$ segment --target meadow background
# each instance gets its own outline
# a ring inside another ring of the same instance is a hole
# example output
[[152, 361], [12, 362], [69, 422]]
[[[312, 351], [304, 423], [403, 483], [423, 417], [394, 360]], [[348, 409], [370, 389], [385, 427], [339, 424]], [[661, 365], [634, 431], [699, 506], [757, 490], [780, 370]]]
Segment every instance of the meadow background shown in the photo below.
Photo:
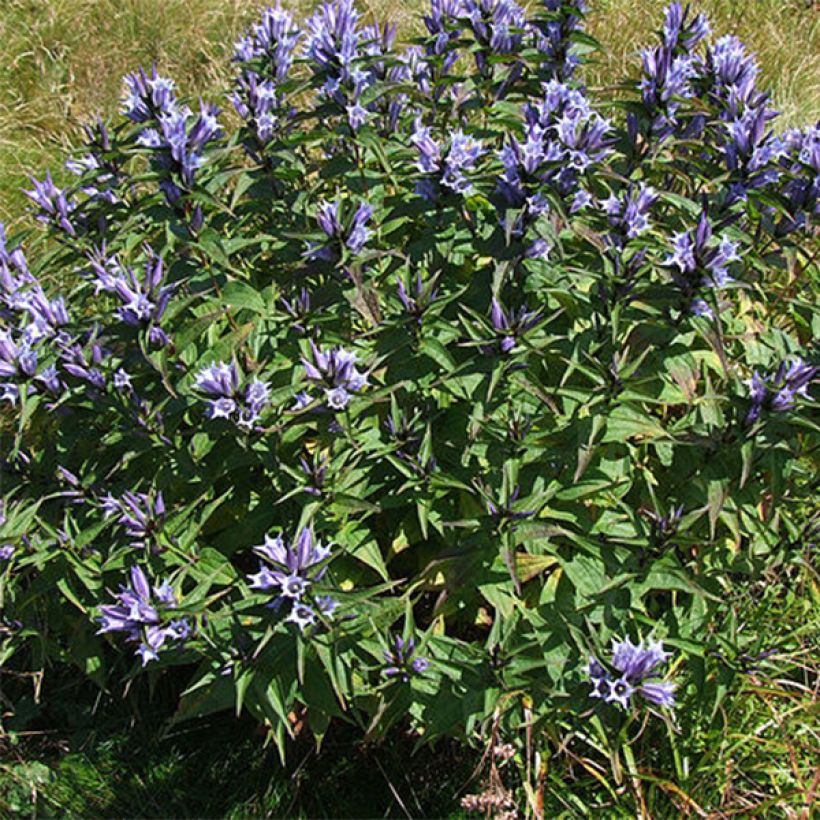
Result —
[[[476, 753], [448, 743], [411, 757], [413, 743], [398, 738], [386, 749], [365, 748], [343, 730], [330, 735], [320, 754], [307, 744], [284, 771], [271, 751], [263, 750], [253, 725], [228, 717], [159, 736], [153, 730], [164, 718], [162, 692], [150, 703], [118, 706], [66, 680], [61, 729], [54, 732], [12, 733], [0, 739], [0, 815], [32, 816], [241, 816], [306, 814], [312, 816], [459, 816], [458, 797], [479, 761]], [[161, 73], [174, 77], [181, 92], [220, 101], [227, 86], [233, 41], [267, 3], [244, 0], [2, 0], [0, 10], [0, 220], [15, 223], [28, 218], [21, 187], [50, 168], [59, 184], [63, 158], [79, 138], [79, 125], [99, 113], [109, 115], [118, 109], [123, 74], [155, 61]], [[820, 782], [818, 725], [818, 585], [810, 567], [801, 576], [771, 577], [768, 592], [743, 612], [743, 628], [771, 636], [773, 652], [760, 666], [751, 660], [746, 686], [726, 705], [734, 731], [711, 739], [713, 765], [704, 767], [702, 793], [695, 796], [703, 805], [745, 807], [749, 816], [810, 816]], [[777, 109], [783, 112], [778, 129], [820, 119], [820, 6], [810, 0], [705, 0], [694, 5], [708, 14], [716, 33], [736, 33], [760, 59], [763, 86], [771, 88]], [[593, 0], [589, 28], [605, 49], [585, 73], [590, 87], [605, 87], [638, 70], [637, 50], [651, 40], [666, 0]], [[377, 20], [390, 19], [410, 34], [416, 5], [405, 0], [376, 0], [362, 4]], [[298, 13], [308, 13], [314, 2], [287, 2]], [[16, 710], [21, 726], [31, 719], [24, 704]], [[730, 816], [704, 813], [697, 802], [692, 805], [692, 816]]]

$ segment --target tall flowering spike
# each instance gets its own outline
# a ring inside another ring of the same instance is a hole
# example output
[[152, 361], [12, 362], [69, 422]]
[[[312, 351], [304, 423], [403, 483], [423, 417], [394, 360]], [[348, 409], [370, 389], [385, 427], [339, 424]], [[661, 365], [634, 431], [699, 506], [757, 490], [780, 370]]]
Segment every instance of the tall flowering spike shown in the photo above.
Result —
[[295, 23], [293, 16], [277, 3], [276, 7], [265, 9], [261, 21], [255, 25], [236, 43], [234, 59], [240, 66], [240, 72], [232, 99], [237, 112], [247, 124], [256, 142], [255, 146], [246, 146], [252, 156], [258, 157], [258, 150], [272, 140], [290, 118], [291, 112], [286, 103], [282, 85], [288, 80], [299, 42], [302, 36]]
[[479, 48], [474, 50], [473, 54], [477, 67], [482, 74], [490, 74], [492, 67], [488, 61], [491, 56], [515, 53], [520, 49], [527, 21], [524, 9], [512, 0], [463, 0], [462, 16], [466, 21]]
[[600, 699], [608, 703], [616, 703], [626, 710], [630, 707], [633, 696], [637, 693], [647, 702], [657, 706], [670, 708], [675, 705], [674, 684], [657, 680], [659, 666], [667, 661], [670, 655], [664, 651], [661, 642], [654, 641], [633, 643], [628, 638], [622, 641], [613, 640], [611, 666], [618, 674], [609, 671], [603, 663], [595, 657], [591, 655], [586, 671], [592, 685], [591, 697]]
[[315, 537], [311, 528], [307, 527], [300, 531], [292, 543], [286, 543], [281, 535], [274, 537], [266, 536], [263, 544], [253, 549], [266, 560], [260, 564], [258, 573], [249, 576], [250, 588], [274, 594], [273, 605], [289, 604], [289, 613], [286, 621], [294, 623], [303, 630], [317, 621], [317, 611], [329, 616], [336, 607], [336, 602], [327, 596], [315, 596], [311, 588], [324, 577], [327, 567], [325, 563], [332, 553], [330, 547], [323, 547]]
[[100, 117], [94, 123], [82, 126], [85, 133], [85, 153], [71, 158], [65, 162], [65, 168], [81, 179], [80, 191], [92, 200], [103, 203], [115, 204], [121, 201], [118, 191], [123, 179], [119, 161], [106, 158], [106, 154], [111, 151], [111, 143], [108, 129]]
[[137, 145], [149, 150], [152, 163], [162, 176], [159, 187], [170, 207], [182, 207], [189, 227], [195, 231], [202, 217], [199, 207], [182, 206], [180, 202], [185, 192], [192, 189], [196, 172], [205, 160], [205, 148], [222, 135], [218, 120], [219, 109], [201, 100], [197, 115], [187, 105], [180, 105], [174, 93], [174, 82], [158, 75], [155, 66], [149, 76], [143, 69], [125, 78], [126, 94], [123, 111], [129, 119], [147, 126], [137, 138]]
[[278, 1], [275, 7], [269, 7], [263, 11], [261, 21], [255, 25], [235, 44], [234, 59], [240, 63], [263, 60], [262, 74], [278, 83], [283, 82], [287, 79], [294, 60], [296, 48], [302, 35], [295, 23], [293, 15], [281, 6]]
[[167, 579], [153, 589], [141, 567], [133, 566], [130, 573], [130, 585], [123, 585], [115, 596], [117, 604], [100, 606], [98, 620], [100, 627], [98, 634], [122, 632], [128, 641], [138, 644], [136, 651], [144, 666], [150, 661], [159, 659], [159, 650], [168, 642], [183, 643], [191, 634], [191, 625], [187, 618], [169, 619], [163, 614], [163, 610], [174, 609], [179, 601]]
[[306, 22], [306, 39], [304, 47], [304, 54], [314, 65], [316, 69], [337, 75], [341, 80], [349, 77], [353, 61], [357, 57], [360, 35], [358, 27], [360, 16], [352, 0], [334, 0], [320, 6]]
[[406, 640], [400, 636], [395, 636], [390, 649], [383, 651], [386, 666], [383, 674], [388, 677], [398, 677], [404, 682], [408, 682], [413, 675], [421, 675], [429, 668], [430, 662], [427, 658], [417, 654], [415, 640], [411, 637]]
[[643, 71], [640, 86], [645, 113], [650, 120], [650, 134], [661, 142], [674, 134], [693, 136], [702, 126], [703, 115], [693, 116], [693, 112], [688, 110], [682, 112], [682, 101], [696, 96], [695, 85], [704, 74], [703, 60], [693, 52], [697, 46], [709, 33], [709, 23], [703, 14], [691, 16], [689, 6], [683, 7], [679, 2], [674, 2], [667, 8], [660, 45], [642, 52]]
[[580, 62], [579, 58], [573, 46], [572, 34], [582, 27], [583, 17], [587, 10], [586, 0], [543, 0], [543, 9], [546, 14], [537, 14], [530, 22], [535, 46], [543, 57], [542, 72], [552, 79], [566, 81], [571, 78]]

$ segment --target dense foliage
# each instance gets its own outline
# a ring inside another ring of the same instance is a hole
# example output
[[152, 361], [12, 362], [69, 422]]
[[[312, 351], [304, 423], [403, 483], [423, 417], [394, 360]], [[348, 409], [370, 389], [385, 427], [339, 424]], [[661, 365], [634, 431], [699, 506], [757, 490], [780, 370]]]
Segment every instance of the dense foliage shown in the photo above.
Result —
[[583, 1], [545, 0], [528, 14], [512, 0], [433, 0], [419, 42], [398, 50], [391, 26], [364, 25], [349, 0], [321, 6], [301, 28], [282, 8], [271, 9], [236, 47], [232, 113], [181, 102], [172, 81], [148, 70], [127, 77], [122, 120], [88, 126], [87, 152], [69, 162], [78, 184], [63, 191], [47, 178], [29, 191], [46, 234], [0, 238], [0, 398], [6, 401], [2, 434], [2, 664], [17, 670], [72, 663], [104, 687], [140, 673], [183, 680], [179, 716], [243, 707], [269, 726], [280, 747], [303, 717], [319, 738], [332, 718], [352, 720], [378, 733], [405, 717], [429, 737], [532, 726], [557, 743], [568, 731], [615, 756], [634, 720], [653, 710], [658, 739], [674, 727], [673, 703], [714, 716], [742, 659], [765, 650], [765, 637], [743, 633], [726, 603], [741, 588], [753, 593], [769, 568], [805, 559], [811, 551], [819, 430], [807, 412], [818, 370], [816, 231], [820, 185], [820, 128], [776, 134], [768, 97], [756, 88], [756, 63], [733, 36], [711, 38], [706, 20], [675, 3], [668, 9], [657, 45], [644, 51], [641, 79], [600, 100], [583, 86], [583, 59], [596, 45], [582, 30]]

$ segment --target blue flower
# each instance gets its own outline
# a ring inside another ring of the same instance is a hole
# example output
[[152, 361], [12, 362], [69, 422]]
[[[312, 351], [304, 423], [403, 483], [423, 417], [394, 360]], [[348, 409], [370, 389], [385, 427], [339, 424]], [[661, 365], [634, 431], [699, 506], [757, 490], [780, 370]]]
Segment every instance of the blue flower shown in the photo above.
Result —
[[[260, 563], [259, 571], [249, 576], [251, 588], [276, 594], [271, 605], [289, 601], [290, 611], [285, 621], [295, 623], [303, 630], [316, 622], [315, 610], [305, 600], [312, 586], [323, 578], [327, 568], [326, 563], [331, 554], [331, 547], [323, 547], [315, 537], [311, 528], [307, 527], [299, 531], [293, 544], [286, 543], [281, 535], [274, 537], [266, 536], [263, 544], [253, 549], [269, 563]], [[328, 596], [316, 596], [315, 603], [322, 614], [330, 616], [337, 606], [336, 602]]]
[[384, 660], [388, 664], [383, 673], [388, 677], [398, 676], [404, 682], [409, 682], [411, 675], [421, 675], [430, 667], [430, 661], [425, 657], [415, 654], [416, 650], [415, 640], [411, 637], [406, 640], [400, 636], [396, 636], [393, 641], [392, 649], [384, 651]]
[[153, 593], [144, 572], [135, 565], [130, 572], [130, 585], [123, 585], [115, 596], [117, 604], [101, 606], [98, 620], [101, 626], [98, 633], [123, 632], [129, 641], [138, 643], [137, 652], [144, 666], [150, 661], [159, 659], [158, 650], [169, 641], [184, 642], [191, 633], [191, 626], [185, 618], [175, 620], [169, 623], [161, 616], [162, 609], [173, 609], [178, 602], [173, 589], [167, 580], [154, 588]]
[[746, 423], [751, 424], [759, 419], [764, 408], [774, 412], [784, 412], [794, 408], [798, 396], [810, 400], [809, 387], [820, 372], [820, 367], [810, 365], [799, 357], [796, 357], [789, 362], [783, 362], [775, 373], [765, 377], [754, 371], [750, 380], [747, 381], [751, 403], [746, 418]]
[[203, 367], [195, 377], [194, 388], [211, 397], [208, 404], [207, 417], [214, 419], [222, 418], [232, 420], [239, 426], [250, 430], [259, 419], [270, 401], [268, 383], [255, 378], [246, 383], [243, 390], [243, 381], [235, 363], [220, 362]]
[[349, 403], [353, 394], [362, 390], [367, 384], [367, 376], [356, 368], [357, 358], [356, 353], [337, 347], [323, 353], [311, 339], [312, 360], [302, 357], [302, 363], [308, 380], [323, 388], [326, 401], [329, 407], [335, 410], [344, 409]]
[[675, 684], [653, 680], [658, 677], [657, 667], [668, 659], [669, 653], [665, 652], [661, 643], [652, 641], [633, 644], [628, 638], [620, 642], [613, 639], [611, 665], [620, 675], [613, 675], [595, 656], [590, 656], [586, 671], [592, 685], [591, 697], [601, 699], [607, 703], [616, 703], [625, 709], [629, 708], [632, 697], [637, 693], [645, 700], [657, 706], [672, 707], [675, 703], [674, 692]]

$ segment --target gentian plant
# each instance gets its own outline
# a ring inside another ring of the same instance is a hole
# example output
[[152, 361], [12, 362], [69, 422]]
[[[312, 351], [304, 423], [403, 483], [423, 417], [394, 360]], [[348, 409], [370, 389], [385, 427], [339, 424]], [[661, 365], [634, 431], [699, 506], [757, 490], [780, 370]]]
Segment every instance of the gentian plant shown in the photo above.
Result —
[[126, 77], [122, 117], [87, 127], [86, 144], [68, 163], [77, 181], [60, 190], [49, 175], [29, 191], [38, 225], [0, 233], [0, 586], [3, 664], [24, 670], [72, 663], [108, 690], [126, 677], [163, 675], [180, 691], [179, 719], [210, 709], [243, 708], [267, 727], [284, 755], [296, 708], [319, 739], [333, 720], [349, 720], [381, 733], [400, 720], [428, 738], [524, 730], [551, 743], [591, 743], [586, 724], [597, 725], [605, 762], [620, 759], [624, 726], [641, 718], [650, 741], [697, 751], [685, 728], [695, 702], [719, 702], [747, 636], [727, 625], [733, 596], [759, 582], [768, 567], [803, 560], [804, 513], [817, 498], [818, 298], [820, 127], [781, 132], [750, 53], [733, 37], [712, 37], [706, 19], [675, 2], [616, 100], [584, 85], [584, 60], [596, 43], [582, 30], [586, 3], [540, 0], [526, 10], [513, 0], [432, 0], [421, 35], [404, 47], [393, 28], [366, 21], [351, 0], [329, 0], [301, 25], [283, 6], [268, 9], [234, 47], [234, 77], [222, 100], [192, 102], [155, 66]]

